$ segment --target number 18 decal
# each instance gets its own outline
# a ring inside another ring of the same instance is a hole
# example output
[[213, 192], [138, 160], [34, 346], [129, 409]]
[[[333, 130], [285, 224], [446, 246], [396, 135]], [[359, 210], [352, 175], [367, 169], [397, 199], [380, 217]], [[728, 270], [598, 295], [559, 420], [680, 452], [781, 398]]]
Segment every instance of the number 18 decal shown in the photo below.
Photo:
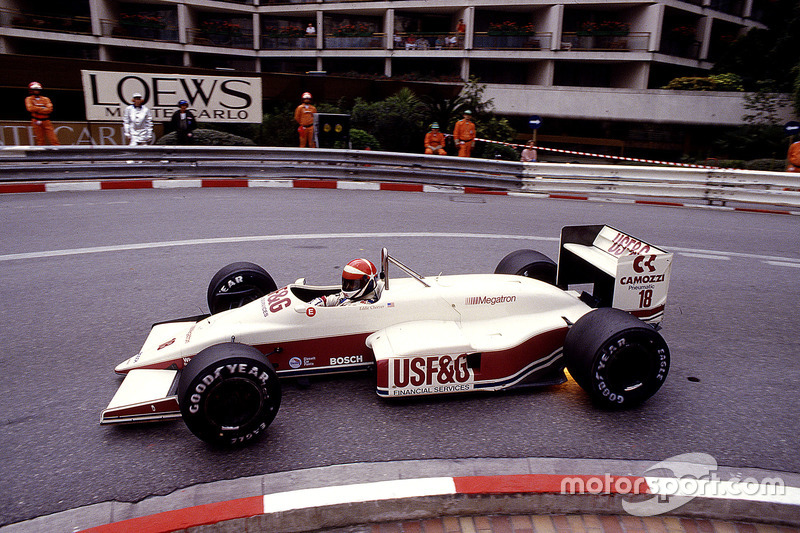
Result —
[[653, 292], [650, 288], [646, 290], [639, 291], [639, 308], [649, 308], [652, 304], [652, 300]]

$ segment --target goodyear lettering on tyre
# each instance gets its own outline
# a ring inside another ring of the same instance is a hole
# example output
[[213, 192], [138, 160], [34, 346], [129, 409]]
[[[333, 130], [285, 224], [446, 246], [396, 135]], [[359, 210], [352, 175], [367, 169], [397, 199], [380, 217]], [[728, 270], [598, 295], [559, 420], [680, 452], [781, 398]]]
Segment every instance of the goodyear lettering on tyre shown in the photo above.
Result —
[[251, 375], [265, 388], [270, 376], [257, 366], [246, 363], [236, 363], [234, 364], [227, 364], [217, 367], [212, 371], [209, 369], [196, 383], [190, 398], [189, 413], [194, 414], [199, 412], [206, 392], [208, 391], [210, 386], [220, 379], [238, 375]]
[[389, 362], [389, 380], [390, 396], [418, 395], [451, 393], [467, 391], [474, 389], [474, 371], [468, 367], [466, 354], [455, 356], [446, 355], [404, 358], [396, 358]]

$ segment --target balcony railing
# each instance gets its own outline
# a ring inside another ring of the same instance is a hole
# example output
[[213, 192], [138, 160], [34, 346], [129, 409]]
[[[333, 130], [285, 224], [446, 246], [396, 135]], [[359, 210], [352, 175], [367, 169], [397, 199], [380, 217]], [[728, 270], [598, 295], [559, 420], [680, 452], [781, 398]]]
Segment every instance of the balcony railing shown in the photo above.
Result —
[[547, 50], [551, 48], [552, 34], [548, 32], [537, 32], [533, 34], [507, 35], [500, 35], [489, 32], [476, 32], [474, 36], [473, 49], [487, 49], [496, 50], [500, 49], [523, 50]]
[[242, 30], [230, 33], [224, 32], [215, 32], [198, 29], [189, 29], [190, 42], [197, 45], [218, 46], [232, 48], [243, 48], [252, 49], [254, 44], [254, 38], [252, 32]]
[[464, 49], [464, 33], [450, 32], [428, 32], [426, 33], [395, 33], [393, 37], [393, 49], [398, 50], [431, 50]]
[[385, 34], [381, 33], [373, 33], [372, 35], [356, 36], [346, 36], [324, 35], [324, 49], [382, 49], [385, 45]]
[[45, 16], [36, 14], [7, 10], [0, 10], [0, 22], [2, 26], [12, 27], [24, 29], [79, 34], [92, 34], [91, 21], [89, 17], [65, 17]]
[[662, 41], [660, 51], [665, 54], [675, 56], [692, 59], [699, 59], [700, 42], [695, 40], [680, 40], [667, 38], [665, 37]]
[[316, 49], [317, 43], [316, 35], [310, 36], [300, 36], [290, 37], [282, 36], [262, 35], [261, 40], [261, 49], [270, 50], [281, 50], [300, 49], [305, 50], [312, 49]]
[[179, 42], [177, 27], [160, 23], [146, 23], [124, 22], [109, 20], [101, 20], [102, 35], [107, 36], [134, 39], [173, 42]]
[[560, 47], [561, 50], [582, 51], [647, 51], [649, 46], [650, 32], [594, 32], [590, 33], [584, 32], [563, 32]]

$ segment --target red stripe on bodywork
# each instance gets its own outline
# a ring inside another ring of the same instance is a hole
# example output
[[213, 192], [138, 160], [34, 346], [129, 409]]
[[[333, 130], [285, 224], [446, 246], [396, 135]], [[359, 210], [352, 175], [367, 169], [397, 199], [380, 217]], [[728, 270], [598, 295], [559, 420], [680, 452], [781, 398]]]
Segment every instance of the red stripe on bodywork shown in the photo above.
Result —
[[453, 477], [457, 494], [511, 494], [534, 493], [580, 494], [651, 494], [645, 478], [639, 476], [583, 475], [568, 476], [557, 474], [532, 474], [528, 475], [480, 476]]
[[333, 189], [337, 188], [337, 180], [325, 180], [303, 179], [299, 179], [297, 180], [293, 180], [293, 186], [296, 188], [312, 188]]
[[145, 531], [151, 533], [164, 533], [241, 518], [250, 517], [263, 514], [264, 510], [263, 495], [203, 505], [165, 512], [104, 525], [88, 529], [83, 531], [94, 533], [140, 533]]
[[0, 194], [9, 193], [21, 193], [42, 192], [46, 192], [46, 185], [42, 183], [21, 183], [19, 184], [0, 184]]
[[121, 180], [117, 181], [102, 181], [99, 187], [103, 190], [112, 190], [135, 189], [152, 189], [153, 185], [152, 180]]
[[248, 187], [249, 180], [245, 179], [221, 178], [215, 179], [202, 179], [202, 187]]
[[380, 183], [380, 191], [391, 191], [414, 192], [423, 192], [423, 185], [419, 184], [405, 183]]

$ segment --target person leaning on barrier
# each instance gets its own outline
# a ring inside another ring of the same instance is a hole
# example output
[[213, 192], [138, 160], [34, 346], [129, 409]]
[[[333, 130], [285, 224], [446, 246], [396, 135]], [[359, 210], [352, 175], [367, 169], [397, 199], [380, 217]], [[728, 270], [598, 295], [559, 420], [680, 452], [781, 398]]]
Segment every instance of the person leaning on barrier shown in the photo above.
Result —
[[31, 125], [34, 134], [36, 145], [43, 145], [48, 144], [57, 146], [60, 144], [55, 134], [53, 126], [49, 119], [53, 109], [52, 101], [47, 96], [41, 96], [42, 85], [37, 82], [31, 82], [28, 87], [30, 95], [25, 98], [25, 103], [27, 111], [31, 114]]
[[520, 160], [523, 162], [537, 162], [537, 153], [534, 141], [531, 139], [521, 153]]
[[800, 141], [796, 141], [790, 145], [787, 155], [787, 165], [786, 172], [800, 172]]
[[446, 152], [444, 148], [445, 142], [445, 138], [444, 134], [440, 132], [438, 123], [435, 122], [430, 125], [430, 131], [426, 134], [424, 139], [425, 153], [426, 154], [446, 155]]
[[189, 103], [185, 100], [178, 101], [179, 109], [171, 116], [170, 125], [171, 129], [176, 132], [177, 140], [177, 144], [182, 145], [194, 144], [194, 139], [193, 132], [197, 126], [196, 120], [193, 114], [188, 108]]
[[453, 135], [455, 142], [459, 149], [458, 157], [470, 157], [471, 155], [476, 135], [476, 130], [475, 125], [471, 119], [472, 112], [469, 109], [464, 112], [464, 118], [456, 123], [453, 131]]
[[123, 116], [123, 132], [125, 137], [131, 146], [152, 144], [154, 139], [153, 128], [152, 115], [149, 108], [143, 102], [142, 94], [137, 92], [132, 95], [133, 103], [126, 107]]

